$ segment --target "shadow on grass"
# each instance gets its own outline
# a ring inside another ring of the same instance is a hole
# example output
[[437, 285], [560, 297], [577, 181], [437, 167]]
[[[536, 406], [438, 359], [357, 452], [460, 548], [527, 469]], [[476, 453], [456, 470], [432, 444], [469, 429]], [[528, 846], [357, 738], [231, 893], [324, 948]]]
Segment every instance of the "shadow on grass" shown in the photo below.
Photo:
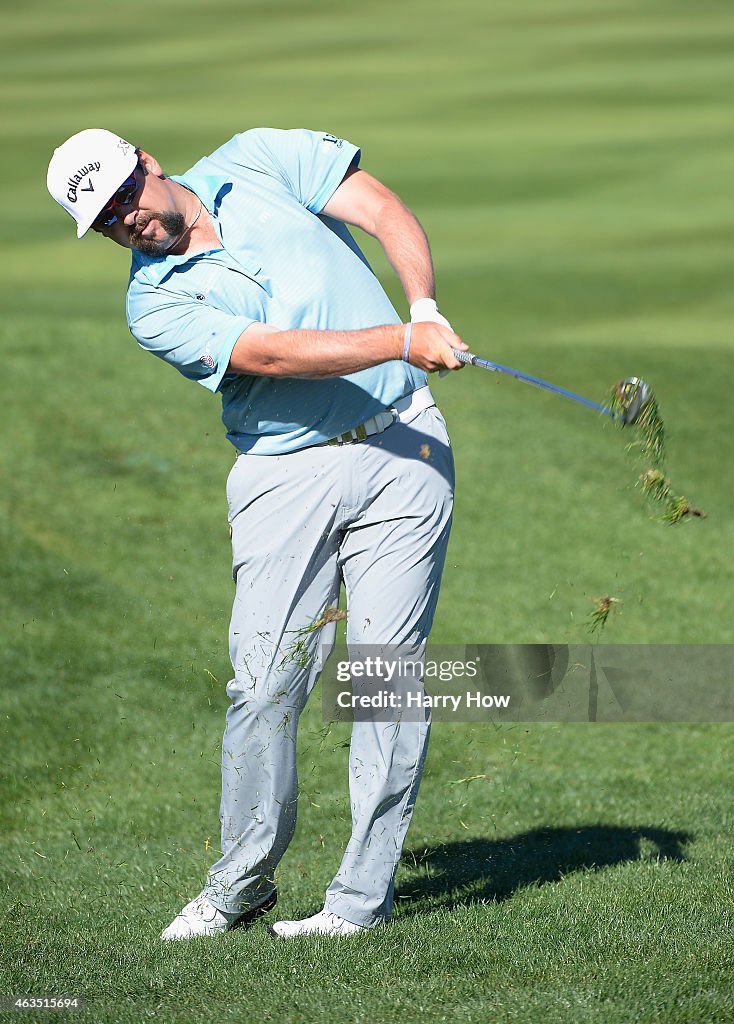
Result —
[[686, 859], [683, 848], [692, 838], [689, 833], [642, 826], [637, 828], [599, 825], [589, 825], [573, 828], [540, 828], [503, 840], [478, 838], [402, 853], [403, 870], [415, 872], [416, 877], [403, 879], [396, 896], [403, 913], [424, 912], [427, 904], [448, 909], [477, 902], [506, 900], [523, 887], [554, 882], [575, 871], [604, 868], [628, 862], [657, 859], [681, 862]]

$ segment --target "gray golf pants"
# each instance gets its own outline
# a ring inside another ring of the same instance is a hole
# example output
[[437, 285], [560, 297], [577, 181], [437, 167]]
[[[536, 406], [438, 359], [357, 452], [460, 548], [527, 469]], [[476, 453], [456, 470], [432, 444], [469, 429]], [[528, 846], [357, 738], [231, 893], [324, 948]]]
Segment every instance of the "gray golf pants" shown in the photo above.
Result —
[[[230, 653], [235, 675], [226, 688], [232, 703], [227, 712], [222, 755], [222, 858], [210, 868], [205, 893], [225, 913], [239, 913], [263, 903], [274, 890], [274, 871], [294, 834], [297, 802], [296, 735], [299, 715], [319, 676], [321, 650], [334, 644], [336, 623], [310, 629], [337, 600], [342, 579], [347, 593], [347, 640], [349, 645], [409, 645], [420, 654], [432, 624], [450, 530], [454, 483], [453, 460], [445, 424], [437, 408], [432, 407], [361, 442], [343, 446], [318, 446], [281, 456], [240, 455], [229, 476], [227, 487], [236, 590], [230, 630]], [[395, 873], [417, 794], [428, 741], [429, 711], [421, 721], [353, 723], [348, 770], [353, 829], [339, 869], [326, 894], [325, 908], [356, 924], [370, 927], [391, 916]]]

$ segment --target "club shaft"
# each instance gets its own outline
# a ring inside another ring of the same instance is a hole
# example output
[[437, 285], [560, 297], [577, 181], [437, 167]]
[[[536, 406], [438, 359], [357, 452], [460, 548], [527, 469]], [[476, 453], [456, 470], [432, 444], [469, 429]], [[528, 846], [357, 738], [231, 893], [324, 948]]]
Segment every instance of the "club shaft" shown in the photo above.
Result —
[[453, 354], [460, 362], [480, 367], [487, 370], [509, 376], [521, 381], [562, 396], [606, 415], [614, 415], [611, 409], [568, 390], [557, 386], [541, 379], [477, 356], [469, 352], [454, 350]]

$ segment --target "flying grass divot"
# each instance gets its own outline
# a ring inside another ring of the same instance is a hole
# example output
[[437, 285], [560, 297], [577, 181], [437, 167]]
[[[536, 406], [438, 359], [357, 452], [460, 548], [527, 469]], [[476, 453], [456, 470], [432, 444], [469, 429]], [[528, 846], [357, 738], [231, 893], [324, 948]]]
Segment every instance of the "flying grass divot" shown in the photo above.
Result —
[[649, 468], [640, 478], [641, 485], [652, 500], [663, 505], [660, 520], [673, 524], [688, 516], [705, 518], [705, 512], [691, 505], [685, 497], [673, 495], [670, 490], [670, 481], [666, 478], [664, 465], [665, 445], [664, 425], [652, 389], [642, 380], [635, 377], [626, 378], [614, 387], [606, 404], [601, 404], [539, 378], [477, 356], [470, 352], [453, 349], [453, 355], [460, 362], [507, 376], [558, 395], [610, 417], [620, 426], [636, 426], [639, 437], [627, 446], [628, 450], [635, 450], [649, 462]]
[[587, 628], [590, 633], [601, 632], [605, 627], [610, 615], [616, 606], [622, 603], [620, 599], [610, 596], [605, 596], [600, 598], [594, 599], [594, 607], [589, 617]]
[[674, 524], [687, 517], [706, 518], [706, 512], [694, 506], [683, 495], [674, 495], [665, 467], [665, 428], [656, 398], [648, 385], [636, 378], [628, 378], [615, 385], [610, 394], [606, 408], [614, 422], [621, 427], [632, 427], [638, 435], [626, 446], [626, 450], [648, 465], [645, 471], [639, 476], [638, 483], [647, 497], [655, 504], [660, 506], [659, 519], [664, 522]]

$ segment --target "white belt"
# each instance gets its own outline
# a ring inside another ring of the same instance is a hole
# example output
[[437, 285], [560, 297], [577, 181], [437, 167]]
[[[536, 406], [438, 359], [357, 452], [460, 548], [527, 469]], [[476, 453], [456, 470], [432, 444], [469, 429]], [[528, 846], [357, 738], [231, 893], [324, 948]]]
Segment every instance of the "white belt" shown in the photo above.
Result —
[[422, 411], [435, 405], [435, 401], [429, 387], [425, 385], [395, 402], [392, 406], [370, 418], [353, 429], [321, 443], [336, 446], [354, 443], [363, 440], [369, 436], [380, 433], [396, 422], [407, 423], [411, 421]]
[[404, 423], [409, 423], [419, 413], [428, 408], [435, 406], [435, 402], [428, 385], [424, 385], [408, 395], [398, 400], [388, 411], [394, 411], [394, 419]]

